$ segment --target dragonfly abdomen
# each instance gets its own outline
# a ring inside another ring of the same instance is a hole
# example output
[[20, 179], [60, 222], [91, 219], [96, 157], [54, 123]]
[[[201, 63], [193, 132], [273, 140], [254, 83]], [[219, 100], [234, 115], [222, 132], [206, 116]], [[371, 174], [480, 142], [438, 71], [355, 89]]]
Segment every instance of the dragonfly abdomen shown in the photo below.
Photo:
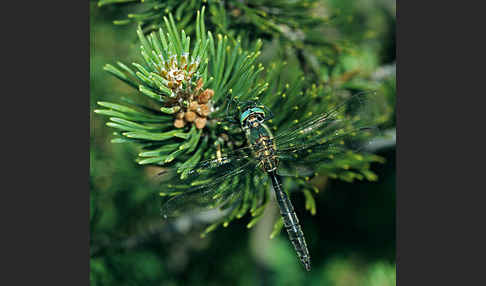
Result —
[[281, 215], [283, 219], [285, 227], [288, 233], [290, 239], [298, 255], [300, 260], [303, 264], [308, 272], [311, 270], [311, 264], [310, 257], [304, 236], [298, 219], [291, 202], [286, 194], [283, 190], [280, 178], [275, 172], [270, 172], [268, 173], [272, 180], [272, 184], [276, 194], [277, 202], [279, 206]]

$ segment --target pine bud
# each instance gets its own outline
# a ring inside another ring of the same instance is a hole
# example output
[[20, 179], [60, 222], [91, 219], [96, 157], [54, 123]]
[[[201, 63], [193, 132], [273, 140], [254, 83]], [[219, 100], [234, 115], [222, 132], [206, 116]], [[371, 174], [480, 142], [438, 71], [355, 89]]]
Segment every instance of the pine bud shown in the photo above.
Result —
[[179, 111], [176, 115], [176, 118], [179, 119], [183, 119], [184, 118], [184, 114], [185, 114], [182, 110], [180, 113]]
[[199, 79], [197, 82], [197, 84], [195, 90], [198, 91], [203, 85], [203, 80], [204, 79], [200, 78]]
[[202, 94], [198, 96], [198, 102], [202, 104], [204, 104], [208, 102], [213, 96], [214, 95], [214, 91], [211, 89], [206, 89]]
[[192, 112], [194, 111], [189, 111], [187, 112], [186, 112], [184, 117], [187, 122], [193, 122], [196, 118], [196, 113]]
[[198, 117], [195, 121], [196, 128], [201, 129], [205, 127], [207, 120], [206, 118], [202, 117]]
[[185, 125], [185, 121], [182, 119], [176, 119], [174, 122], [174, 126], [177, 128], [183, 128]]
[[197, 111], [199, 106], [199, 105], [196, 101], [192, 101], [189, 105], [189, 109], [192, 111]]
[[210, 113], [210, 109], [208, 105], [204, 104], [203, 104], [199, 106], [198, 113], [199, 115], [205, 117], [209, 115]]

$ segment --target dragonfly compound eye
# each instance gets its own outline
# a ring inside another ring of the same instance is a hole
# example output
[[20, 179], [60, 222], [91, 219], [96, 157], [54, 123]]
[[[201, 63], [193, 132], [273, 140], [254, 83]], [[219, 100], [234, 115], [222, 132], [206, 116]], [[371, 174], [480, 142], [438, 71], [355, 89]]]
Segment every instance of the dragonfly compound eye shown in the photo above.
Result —
[[241, 114], [240, 119], [240, 123], [243, 125], [248, 125], [247, 120], [248, 119], [252, 117], [256, 117], [257, 120], [261, 122], [263, 121], [265, 117], [265, 113], [264, 110], [258, 107], [254, 107], [246, 110]]

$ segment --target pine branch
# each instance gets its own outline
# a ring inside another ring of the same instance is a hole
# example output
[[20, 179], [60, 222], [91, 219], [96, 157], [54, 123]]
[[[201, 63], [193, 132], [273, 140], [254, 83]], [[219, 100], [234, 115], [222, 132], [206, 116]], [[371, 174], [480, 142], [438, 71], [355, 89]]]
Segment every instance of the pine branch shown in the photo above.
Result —
[[[194, 41], [179, 26], [170, 12], [158, 29], [147, 35], [140, 25], [137, 30], [142, 61], [128, 65], [118, 62], [116, 66], [107, 64], [104, 69], [136, 90], [139, 95], [151, 102], [150, 106], [135, 104], [124, 105], [108, 102], [97, 102], [103, 108], [94, 111], [109, 118], [108, 126], [117, 130], [116, 137], [112, 142], [117, 143], [132, 142], [140, 147], [137, 162], [142, 165], [151, 164], [177, 169], [177, 176], [166, 182], [160, 195], [169, 197], [184, 192], [213, 178], [211, 170], [188, 181], [180, 180], [189, 176], [187, 171], [204, 161], [217, 158], [217, 154], [231, 152], [246, 145], [245, 137], [240, 127], [226, 119], [235, 115], [227, 113], [233, 101], [258, 100], [276, 115], [269, 121], [270, 127], [275, 131], [293, 128], [314, 114], [326, 112], [335, 107], [343, 99], [333, 89], [323, 85], [315, 85], [301, 75], [295, 76], [289, 84], [281, 75], [281, 71], [285, 69], [286, 63], [281, 61], [271, 62], [269, 70], [265, 72], [262, 64], [258, 62], [262, 41], [258, 40], [245, 49], [240, 38], [235, 38], [227, 34], [215, 34], [206, 30], [204, 19], [205, 7], [195, 17]], [[233, 219], [242, 217], [249, 212], [253, 218], [247, 225], [249, 229], [258, 222], [268, 201], [268, 183], [264, 173], [257, 170], [251, 170], [214, 185], [216, 195], [213, 201], [221, 207], [229, 210], [226, 216], [209, 226], [202, 235], [207, 234], [221, 224], [227, 226]], [[376, 180], [376, 176], [370, 169], [370, 163], [383, 161], [376, 155], [331, 150], [327, 152], [307, 153], [295, 153], [311, 163], [308, 167], [330, 177], [351, 182], [355, 179]], [[312, 194], [318, 191], [311, 183], [313, 175], [302, 175], [297, 172], [295, 178], [284, 180], [293, 183], [286, 188], [289, 192], [298, 191], [305, 195], [306, 209], [315, 214], [315, 202]], [[241, 199], [230, 200], [231, 190], [243, 190]], [[319, 135], [321, 140], [328, 140], [332, 135]], [[281, 229], [277, 221], [274, 235]], [[384, 114], [379, 122], [385, 122], [388, 116]]]

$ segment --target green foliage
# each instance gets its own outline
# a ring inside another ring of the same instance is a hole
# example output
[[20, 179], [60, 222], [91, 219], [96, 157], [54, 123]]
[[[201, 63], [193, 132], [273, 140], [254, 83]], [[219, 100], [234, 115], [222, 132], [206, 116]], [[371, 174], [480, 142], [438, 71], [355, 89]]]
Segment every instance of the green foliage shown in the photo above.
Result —
[[[329, 20], [325, 9], [319, 1], [313, 0], [298, 1], [282, 0], [252, 0], [248, 1], [196, 0], [183, 1], [171, 0], [167, 1], [157, 0], [153, 1], [123, 0], [99, 0], [98, 5], [100, 7], [112, 4], [122, 4], [131, 3], [131, 11], [138, 11], [134, 13], [129, 13], [125, 19], [115, 20], [114, 24], [122, 25], [130, 23], [140, 23], [146, 32], [157, 29], [165, 16], [173, 14], [178, 23], [178, 28], [183, 28], [192, 33], [197, 21], [193, 11], [201, 10], [204, 5], [209, 6], [211, 28], [219, 32], [227, 34], [237, 34], [244, 33], [254, 38], [277, 35], [293, 40], [298, 36], [297, 30], [302, 29], [307, 30]], [[247, 31], [257, 31], [252, 35]]]
[[260, 39], [266, 42], [275, 42], [277, 51], [272, 51], [279, 55], [279, 59], [290, 60], [294, 55], [298, 57], [299, 69], [315, 82], [326, 80], [320, 76], [322, 67], [333, 70], [336, 63], [336, 58], [343, 53], [352, 53], [357, 51], [355, 45], [346, 39], [338, 36], [334, 31], [336, 26], [342, 23], [335, 20], [339, 13], [334, 11], [326, 1], [312, 0], [297, 1], [289, 0], [254, 0], [242, 1], [208, 0], [169, 1], [161, 0], [149, 1], [99, 0], [98, 5], [102, 7], [113, 4], [124, 5], [128, 2], [128, 14], [125, 19], [114, 20], [114, 24], [121, 25], [132, 23], [140, 24], [145, 34], [162, 27], [164, 17], [173, 14], [175, 18], [177, 27], [185, 30], [187, 34], [195, 35], [197, 19], [195, 12], [207, 5], [209, 13], [209, 27], [212, 31], [226, 35], [231, 39], [236, 39], [239, 35], [243, 40], [243, 47]]
[[[143, 64], [133, 63], [136, 71], [118, 61], [118, 68], [108, 64], [103, 69], [140, 91], [141, 95], [145, 96], [152, 100], [149, 105], [143, 105], [130, 101], [130, 106], [107, 102], [98, 102], [99, 106], [107, 108], [94, 111], [99, 114], [111, 116], [107, 125], [120, 131], [113, 143], [134, 142], [142, 146], [143, 152], [139, 153], [139, 164], [157, 164], [162, 165], [166, 163], [191, 162], [195, 164], [200, 160], [201, 154], [195, 151], [197, 146], [214, 144], [218, 137], [208, 135], [213, 140], [208, 143], [200, 142], [201, 130], [197, 131], [194, 125], [179, 129], [173, 127], [174, 113], [187, 108], [195, 93], [207, 87], [215, 92], [211, 100], [213, 112], [210, 117], [217, 118], [223, 114], [222, 106], [228, 101], [226, 94], [231, 93], [236, 97], [257, 96], [266, 88], [266, 84], [255, 83], [255, 79], [263, 69], [261, 65], [255, 67], [254, 62], [259, 53], [261, 42], [257, 42], [253, 50], [249, 52], [241, 49], [239, 40], [230, 42], [227, 37], [218, 34], [216, 42], [211, 32], [206, 33], [202, 19], [204, 15], [204, 8], [201, 19], [198, 23], [198, 31], [195, 44], [190, 55], [189, 50], [190, 37], [186, 37], [183, 29], [180, 33], [176, 30], [172, 16], [165, 18], [166, 30], [159, 29], [159, 32], [146, 37], [138, 29], [138, 35], [142, 44], [140, 51], [145, 60]], [[174, 81], [170, 76], [175, 70], [186, 73], [178, 86], [174, 88]], [[215, 128], [215, 124], [210, 122], [209, 127]]]
[[354, 285], [373, 286], [377, 285], [390, 286], [396, 285], [396, 272], [395, 270], [396, 266], [388, 263], [380, 262], [374, 263], [367, 267], [362, 265], [359, 260], [347, 258], [336, 258], [328, 263], [328, 266], [322, 274], [323, 278], [322, 281], [327, 284], [334, 285], [348, 278], [349, 285]]

